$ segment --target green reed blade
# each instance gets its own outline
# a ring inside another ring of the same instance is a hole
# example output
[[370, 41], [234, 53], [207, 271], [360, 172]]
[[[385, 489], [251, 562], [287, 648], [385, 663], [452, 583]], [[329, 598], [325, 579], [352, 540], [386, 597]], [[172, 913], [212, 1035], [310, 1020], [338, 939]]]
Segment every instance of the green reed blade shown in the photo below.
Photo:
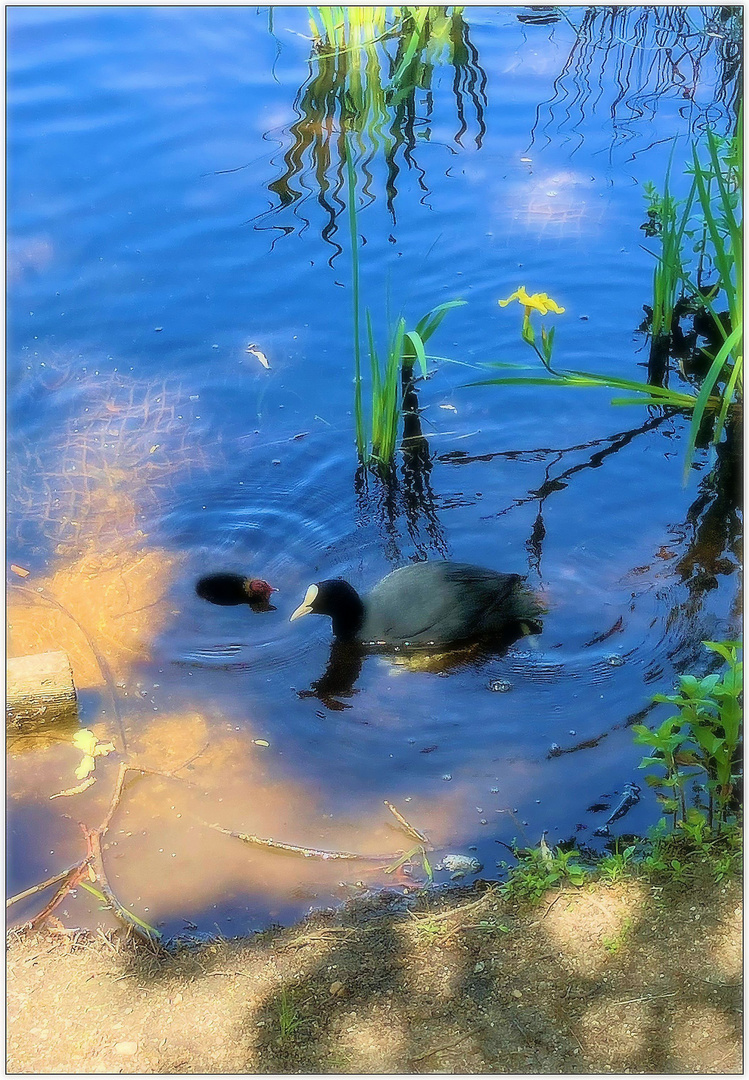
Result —
[[723, 431], [728, 410], [732, 402], [733, 396], [742, 373], [743, 367], [743, 357], [740, 356], [734, 363], [731, 375], [724, 391], [721, 408], [716, 421], [715, 430], [713, 441], [717, 446]]
[[631, 405], [660, 407], [663, 408], [670, 407], [676, 409], [682, 410], [686, 409], [691, 411], [697, 398], [686, 395], [680, 395], [675, 393], [667, 398], [659, 398], [644, 396], [633, 398], [612, 398], [609, 403], [613, 406], [626, 406]]
[[742, 327], [737, 327], [726, 340], [716, 356], [704, 380], [695, 404], [688, 436], [687, 451], [684, 469], [684, 483], [686, 483], [697, 438], [710, 394], [720, 375], [726, 360], [742, 332]]
[[370, 309], [366, 309], [366, 316], [368, 342], [370, 357], [370, 364], [372, 391], [372, 446], [378, 445], [381, 437], [381, 430], [379, 406], [382, 392], [381, 387], [380, 364], [375, 342]]
[[[156, 939], [160, 939], [162, 935], [160, 931], [136, 915], [130, 910], [119, 905], [122, 915], [146, 931]], [[99, 889], [84, 880], [79, 883], [83, 888], [109, 907], [111, 907], [111, 903], [107, 896]]]
[[417, 331], [408, 331], [405, 336], [407, 340], [411, 344], [415, 358], [417, 358], [423, 375], [426, 376], [427, 372], [427, 360], [423, 340]]
[[415, 329], [425, 344], [438, 328], [448, 311], [455, 308], [466, 305], [468, 301], [460, 300], [452, 300], [441, 304], [432, 309], [424, 316], [418, 322]]
[[712, 210], [711, 201], [705, 182], [703, 171], [696, 147], [693, 148], [694, 174], [702, 210], [714, 250], [713, 257], [721, 280], [720, 283], [727, 296], [729, 308], [732, 312], [736, 310], [736, 295], [731, 273], [731, 265], [726, 253], [723, 238]]

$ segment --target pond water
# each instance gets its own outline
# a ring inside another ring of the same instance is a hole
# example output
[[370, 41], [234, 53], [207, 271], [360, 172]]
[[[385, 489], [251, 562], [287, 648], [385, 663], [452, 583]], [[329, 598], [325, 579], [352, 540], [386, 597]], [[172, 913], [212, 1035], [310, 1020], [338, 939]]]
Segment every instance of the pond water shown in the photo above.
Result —
[[[438, 303], [461, 298], [428, 345], [438, 358], [418, 388], [423, 436], [417, 455], [398, 455], [391, 484], [358, 470], [354, 440], [351, 258], [341, 124], [356, 128], [363, 66], [318, 52], [304, 8], [16, 8], [9, 10], [8, 560], [30, 574], [9, 573], [10, 655], [63, 647], [73, 657], [82, 723], [116, 742], [118, 753], [98, 759], [95, 785], [77, 796], [48, 798], [77, 782], [70, 732], [10, 741], [8, 887], [13, 894], [68, 867], [85, 852], [79, 821], [93, 827], [103, 818], [123, 756], [182, 778], [142, 776], [126, 790], [106, 840], [107, 874], [121, 902], [165, 932], [241, 933], [401, 878], [384, 872], [388, 856], [409, 848], [384, 800], [430, 837], [433, 866], [447, 853], [474, 854], [492, 877], [513, 839], [606, 843], [594, 835], [643, 756], [628, 729], [680, 672], [708, 665], [699, 642], [737, 633], [738, 519], [732, 478], [702, 450], [682, 485], [686, 420], [613, 404], [607, 391], [468, 385], [487, 376], [486, 361], [534, 364], [520, 337], [521, 308], [496, 304], [523, 284], [561, 303], [555, 355], [561, 366], [645, 379], [648, 349], [642, 305], [650, 303], [653, 256], [645, 251], [643, 183], [661, 184], [673, 153], [672, 186], [680, 194], [691, 139], [709, 124], [727, 131], [737, 86], [737, 28], [712, 8], [469, 8], [443, 23], [412, 93], [385, 93], [399, 36], [378, 41], [366, 72], [368, 119], [358, 125], [356, 166], [361, 294], [380, 336], [402, 312], [410, 326]], [[368, 656], [354, 684], [310, 694], [330, 659], [331, 623], [322, 618], [288, 622], [310, 582], [342, 575], [364, 592], [389, 571], [414, 560], [446, 558], [524, 574], [548, 607], [542, 633], [445, 671]], [[262, 576], [278, 588], [272, 612], [209, 605], [194, 593], [201, 574], [227, 570]], [[309, 861], [245, 845], [210, 825], [293, 844], [381, 856], [365, 863]], [[58, 911], [69, 924], [94, 925], [110, 919], [95, 896], [79, 888]], [[613, 832], [644, 832], [660, 815], [648, 790]], [[40, 907], [36, 897], [14, 909], [21, 920]]]

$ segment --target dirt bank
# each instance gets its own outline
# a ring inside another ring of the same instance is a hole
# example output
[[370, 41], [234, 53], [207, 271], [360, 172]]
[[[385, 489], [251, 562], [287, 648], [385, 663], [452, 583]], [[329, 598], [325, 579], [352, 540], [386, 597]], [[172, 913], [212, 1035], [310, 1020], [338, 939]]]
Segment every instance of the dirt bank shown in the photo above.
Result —
[[741, 888], [738, 882], [656, 886], [637, 879], [551, 893], [533, 910], [515, 911], [496, 889], [479, 886], [405, 904], [400, 896], [320, 915], [296, 927], [269, 931], [253, 938], [191, 946], [161, 956], [120, 937], [57, 929], [9, 936], [7, 1044], [9, 1072], [342, 1073], [502, 1073], [741, 1073]]

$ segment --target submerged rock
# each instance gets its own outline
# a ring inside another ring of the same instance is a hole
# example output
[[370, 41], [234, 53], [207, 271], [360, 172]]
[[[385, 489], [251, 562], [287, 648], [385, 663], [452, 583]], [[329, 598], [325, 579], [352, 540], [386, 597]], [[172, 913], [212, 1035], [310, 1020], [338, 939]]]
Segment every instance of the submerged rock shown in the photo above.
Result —
[[442, 860], [438, 869], [443, 869], [450, 872], [452, 880], [457, 880], [462, 878], [469, 874], [478, 874], [483, 868], [483, 864], [473, 857], [456, 854], [447, 854]]

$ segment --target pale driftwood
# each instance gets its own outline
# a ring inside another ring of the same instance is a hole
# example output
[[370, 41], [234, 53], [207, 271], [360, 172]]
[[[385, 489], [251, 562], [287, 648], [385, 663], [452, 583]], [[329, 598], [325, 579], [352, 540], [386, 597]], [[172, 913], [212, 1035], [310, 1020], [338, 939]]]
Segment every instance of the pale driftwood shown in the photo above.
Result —
[[65, 724], [77, 720], [77, 699], [70, 662], [65, 652], [58, 651], [13, 658], [7, 660], [6, 711], [6, 721], [9, 728], [16, 731], [28, 731], [61, 723]]

